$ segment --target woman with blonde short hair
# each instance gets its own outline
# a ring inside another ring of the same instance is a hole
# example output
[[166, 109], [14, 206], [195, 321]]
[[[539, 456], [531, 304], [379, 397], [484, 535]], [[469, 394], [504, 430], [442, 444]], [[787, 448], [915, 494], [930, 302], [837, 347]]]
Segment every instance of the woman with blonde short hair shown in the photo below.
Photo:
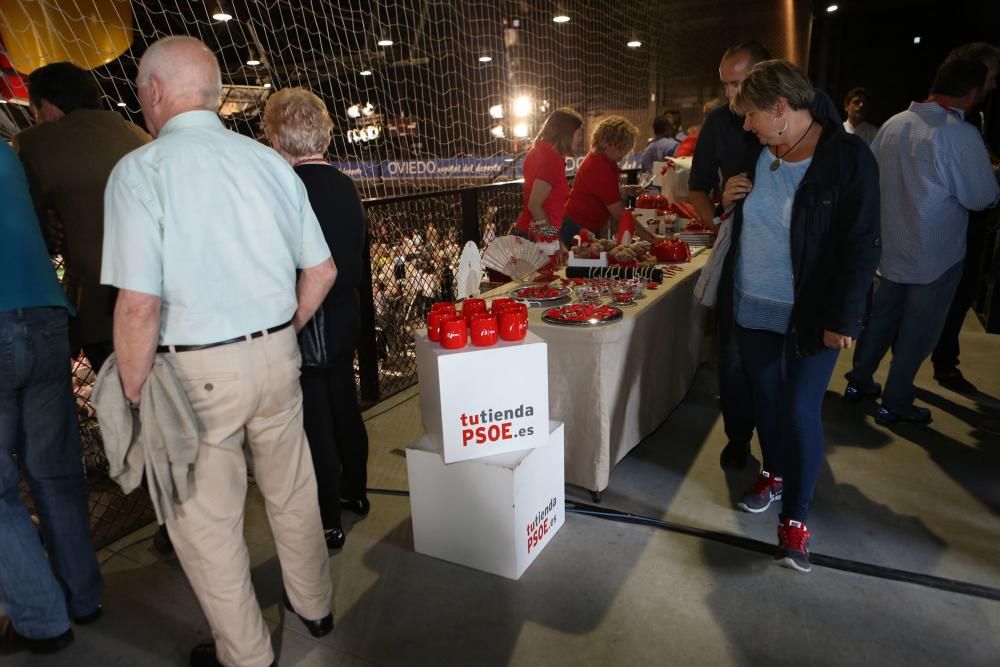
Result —
[[[600, 122], [592, 133], [590, 143], [591, 149], [578, 170], [563, 213], [563, 221], [560, 230], [560, 240], [568, 247], [573, 246], [573, 237], [585, 230], [595, 236], [604, 231], [610, 219], [617, 222], [624, 210], [620, 189], [620, 170], [618, 164], [634, 147], [639, 130], [629, 120], [621, 116], [609, 116]], [[637, 222], [636, 229], [639, 236], [651, 240], [660, 240], [641, 224]]]
[[264, 129], [272, 147], [289, 162], [304, 183], [312, 207], [319, 221], [338, 270], [337, 279], [318, 312], [300, 333], [304, 425], [311, 451], [316, 475], [319, 501], [327, 545], [331, 550], [343, 546], [345, 537], [341, 521], [341, 510], [346, 509], [361, 516], [368, 514], [369, 504], [366, 494], [368, 438], [356, 397], [353, 360], [360, 327], [360, 302], [358, 290], [361, 281], [363, 252], [367, 223], [360, 198], [352, 179], [327, 162], [324, 156], [331, 139], [332, 122], [322, 99], [305, 89], [289, 88], [271, 95], [264, 110]]

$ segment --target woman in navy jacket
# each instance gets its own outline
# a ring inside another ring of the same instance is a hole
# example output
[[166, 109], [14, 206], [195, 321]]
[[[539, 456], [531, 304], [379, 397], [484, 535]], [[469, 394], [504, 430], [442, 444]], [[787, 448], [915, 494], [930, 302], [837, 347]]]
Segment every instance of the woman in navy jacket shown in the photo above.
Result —
[[722, 201], [731, 215], [731, 245], [724, 264], [718, 301], [722, 335], [733, 336], [742, 356], [753, 397], [764, 466], [755, 484], [745, 493], [738, 506], [749, 512], [763, 512], [775, 499], [784, 501], [778, 530], [779, 556], [783, 565], [809, 572], [807, 517], [823, 456], [822, 401], [840, 349], [848, 349], [859, 335], [866, 317], [872, 280], [880, 259], [878, 167], [868, 146], [833, 122], [816, 120], [809, 111], [815, 92], [805, 75], [789, 62], [771, 59], [755, 66], [732, 101], [733, 110], [745, 116], [744, 129], [756, 135], [762, 147], [746, 154], [744, 174], [727, 180]]

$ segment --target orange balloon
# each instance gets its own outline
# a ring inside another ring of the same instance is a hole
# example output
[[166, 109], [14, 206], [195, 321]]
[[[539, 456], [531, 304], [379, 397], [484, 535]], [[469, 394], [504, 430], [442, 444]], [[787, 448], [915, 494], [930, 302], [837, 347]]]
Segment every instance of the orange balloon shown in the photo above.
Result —
[[96, 68], [114, 60], [130, 48], [133, 39], [132, 30], [133, 15], [130, 0], [0, 0], [0, 34], [12, 66], [21, 73], [27, 74], [44, 65], [55, 62], [69, 61], [86, 69]]

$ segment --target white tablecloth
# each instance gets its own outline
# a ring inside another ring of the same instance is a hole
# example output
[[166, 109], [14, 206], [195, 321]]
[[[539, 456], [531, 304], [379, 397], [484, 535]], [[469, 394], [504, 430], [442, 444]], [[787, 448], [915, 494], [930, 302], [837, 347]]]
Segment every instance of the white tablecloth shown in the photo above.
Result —
[[[620, 322], [592, 327], [579, 327], [547, 324], [540, 319], [544, 308], [532, 308], [529, 312], [529, 329], [548, 342], [549, 409], [550, 419], [565, 422], [566, 482], [594, 491], [606, 489], [612, 467], [661, 424], [687, 393], [700, 361], [707, 311], [693, 300], [693, 289], [708, 252], [687, 263], [676, 277], [666, 279], [657, 290], [649, 291], [634, 307], [624, 308], [625, 317]], [[510, 290], [508, 285], [484, 296], [491, 297]]]

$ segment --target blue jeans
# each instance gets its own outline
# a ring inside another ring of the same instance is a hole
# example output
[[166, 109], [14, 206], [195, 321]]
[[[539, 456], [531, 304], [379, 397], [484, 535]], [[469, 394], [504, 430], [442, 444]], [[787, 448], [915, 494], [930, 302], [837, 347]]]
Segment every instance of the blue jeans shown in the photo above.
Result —
[[893, 348], [892, 360], [882, 396], [882, 404], [891, 410], [906, 412], [911, 408], [915, 394], [913, 383], [917, 371], [936, 345], [948, 315], [950, 305], [962, 275], [963, 265], [961, 261], [951, 267], [934, 282], [924, 285], [898, 283], [877, 275], [870, 321], [860, 336], [854, 355], [852, 369], [846, 376], [849, 382], [864, 388], [872, 385], [874, 372], [889, 349]]
[[735, 336], [751, 386], [757, 429], [765, 461], [765, 469], [784, 478], [782, 517], [805, 521], [823, 459], [824, 439], [821, 411], [823, 399], [838, 356], [838, 350], [828, 349], [804, 358], [796, 357], [785, 336], [768, 331], [748, 329], [737, 325]]
[[[0, 600], [19, 634], [29, 638], [42, 639], [57, 636], [69, 629], [69, 616], [82, 616], [95, 611], [101, 600], [102, 581], [89, 533], [89, 519], [74, 397], [72, 392], [66, 309], [60, 308], [33, 308], [0, 312], [0, 448]], [[16, 456], [23, 468], [35, 502], [45, 542], [44, 548], [19, 494]]]

